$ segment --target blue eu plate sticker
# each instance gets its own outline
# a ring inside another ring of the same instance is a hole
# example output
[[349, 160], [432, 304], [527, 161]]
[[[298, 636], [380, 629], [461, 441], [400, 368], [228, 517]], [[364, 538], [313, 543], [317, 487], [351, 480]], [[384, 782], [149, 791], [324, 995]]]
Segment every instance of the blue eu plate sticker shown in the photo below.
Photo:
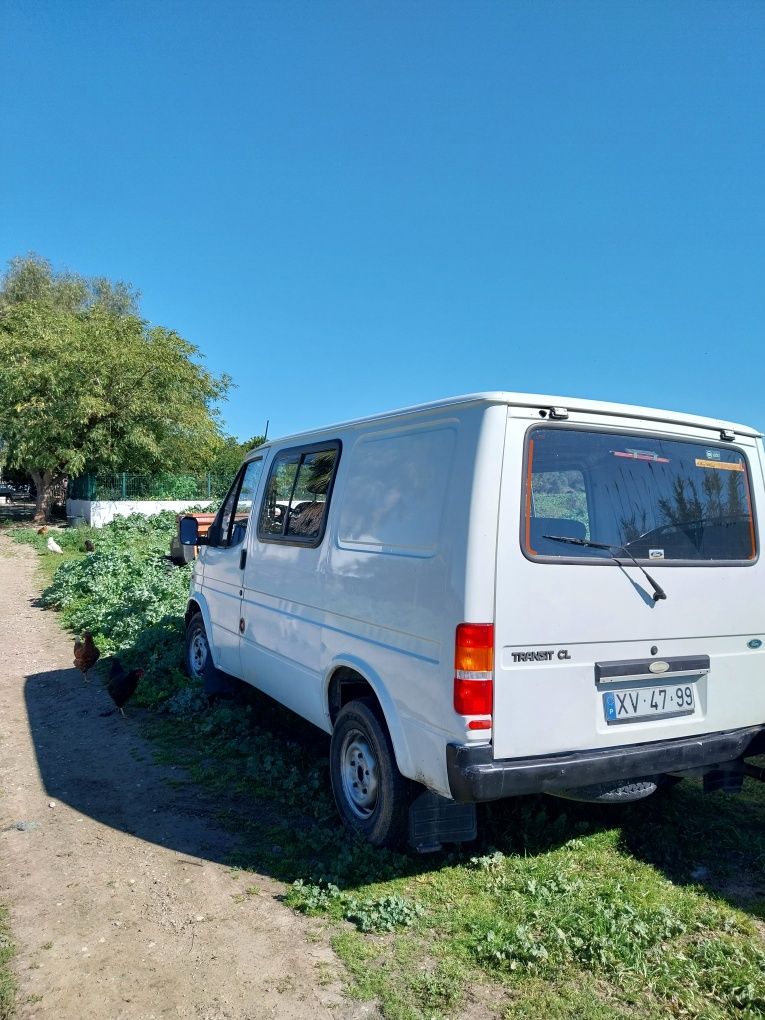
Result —
[[607, 721], [611, 721], [615, 720], [617, 715], [616, 710], [616, 701], [613, 693], [606, 693], [604, 696], [604, 700], [605, 716]]

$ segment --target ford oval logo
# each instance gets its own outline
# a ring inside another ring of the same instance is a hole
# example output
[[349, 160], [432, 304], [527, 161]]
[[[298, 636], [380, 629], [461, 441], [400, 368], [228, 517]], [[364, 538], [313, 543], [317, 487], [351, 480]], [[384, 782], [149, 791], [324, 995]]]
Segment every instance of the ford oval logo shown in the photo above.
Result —
[[649, 664], [649, 670], [653, 673], [659, 674], [667, 672], [670, 668], [670, 664], [665, 661], [659, 660]]
[[753, 639], [748, 642], [748, 647], [752, 649], [759, 649], [762, 645], [762, 641], [759, 639]]

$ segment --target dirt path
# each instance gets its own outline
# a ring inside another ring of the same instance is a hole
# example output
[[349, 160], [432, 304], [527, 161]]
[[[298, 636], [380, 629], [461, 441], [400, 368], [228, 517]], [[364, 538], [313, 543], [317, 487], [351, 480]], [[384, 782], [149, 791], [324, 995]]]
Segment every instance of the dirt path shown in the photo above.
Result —
[[342, 999], [339, 975], [343, 971], [316, 923], [296, 916], [274, 899], [283, 888], [267, 876], [238, 875], [223, 864], [234, 838], [214, 825], [203, 796], [186, 786], [178, 790], [167, 782], [180, 773], [152, 764], [151, 751], [128, 720], [98, 714], [111, 706], [105, 691], [96, 679], [86, 686], [72, 664], [71, 642], [52, 615], [35, 606], [38, 586], [34, 552], [0, 536], [0, 902], [8, 904], [18, 948], [19, 1013], [22, 1018], [158, 1020], [167, 1017], [237, 1020], [253, 1018], [334, 1018], [338, 1020], [376, 1016], [374, 1008]]

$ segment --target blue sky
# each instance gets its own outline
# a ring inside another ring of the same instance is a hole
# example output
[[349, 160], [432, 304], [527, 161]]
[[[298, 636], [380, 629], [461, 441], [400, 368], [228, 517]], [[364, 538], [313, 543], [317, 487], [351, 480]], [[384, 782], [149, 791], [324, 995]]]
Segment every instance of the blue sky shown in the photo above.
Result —
[[243, 438], [269, 425], [272, 436], [455, 393], [493, 388], [571, 394], [686, 410], [765, 426], [763, 328], [765, 324], [765, 4], [752, 2], [585, 2], [337, 2], [177, 3], [0, 1], [0, 262], [33, 249], [62, 267], [129, 280], [142, 291], [144, 316], [176, 330], [199, 346], [212, 370], [230, 372], [238, 385], [223, 410], [228, 429]]

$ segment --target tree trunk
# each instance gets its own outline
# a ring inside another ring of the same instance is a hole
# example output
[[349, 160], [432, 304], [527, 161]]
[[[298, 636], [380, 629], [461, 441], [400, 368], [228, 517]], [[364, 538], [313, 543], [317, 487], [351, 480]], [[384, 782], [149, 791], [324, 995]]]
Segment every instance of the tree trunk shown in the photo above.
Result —
[[36, 489], [36, 500], [35, 513], [33, 519], [34, 523], [43, 523], [50, 520], [50, 513], [53, 490], [53, 484], [57, 479], [52, 471], [29, 470]]

